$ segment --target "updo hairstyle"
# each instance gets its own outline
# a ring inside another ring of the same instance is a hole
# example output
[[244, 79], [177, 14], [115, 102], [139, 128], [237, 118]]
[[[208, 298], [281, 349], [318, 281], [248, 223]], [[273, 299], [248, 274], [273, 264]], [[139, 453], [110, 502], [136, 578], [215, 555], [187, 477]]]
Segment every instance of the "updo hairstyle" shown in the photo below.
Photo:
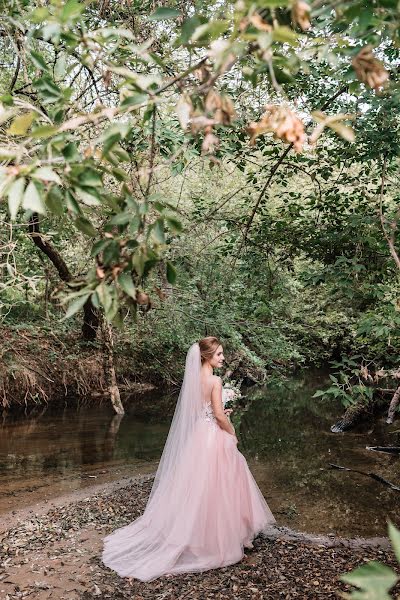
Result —
[[210, 336], [200, 339], [198, 342], [200, 348], [201, 360], [202, 364], [206, 361], [211, 359], [217, 349], [221, 344], [220, 340], [216, 337]]

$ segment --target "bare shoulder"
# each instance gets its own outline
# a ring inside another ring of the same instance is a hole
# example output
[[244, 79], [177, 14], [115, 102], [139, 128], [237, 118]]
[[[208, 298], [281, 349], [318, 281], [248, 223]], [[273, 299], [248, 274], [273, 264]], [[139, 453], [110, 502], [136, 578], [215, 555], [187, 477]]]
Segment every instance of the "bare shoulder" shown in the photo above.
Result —
[[219, 376], [213, 375], [212, 374], [212, 379], [213, 387], [218, 388], [216, 389], [221, 389], [222, 387], [222, 380]]

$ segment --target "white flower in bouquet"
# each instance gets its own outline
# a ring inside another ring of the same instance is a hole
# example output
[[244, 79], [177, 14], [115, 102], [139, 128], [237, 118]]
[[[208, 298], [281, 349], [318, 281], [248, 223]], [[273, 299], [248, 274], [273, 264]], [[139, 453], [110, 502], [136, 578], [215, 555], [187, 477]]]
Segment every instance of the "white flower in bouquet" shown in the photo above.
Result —
[[234, 404], [240, 397], [241, 399], [241, 392], [239, 386], [234, 383], [236, 382], [228, 382], [223, 385], [223, 399], [225, 404], [230, 403]]

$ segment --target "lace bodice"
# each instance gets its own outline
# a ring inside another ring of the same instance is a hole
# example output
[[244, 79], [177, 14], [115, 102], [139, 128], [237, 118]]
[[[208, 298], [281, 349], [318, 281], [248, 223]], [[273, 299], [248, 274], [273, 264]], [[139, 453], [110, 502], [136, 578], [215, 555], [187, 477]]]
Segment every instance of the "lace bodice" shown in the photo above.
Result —
[[[211, 403], [211, 401], [205, 403], [203, 413], [203, 418], [209, 422], [213, 427], [219, 427], [215, 418]], [[225, 389], [223, 387], [222, 392], [222, 402], [224, 407], [229, 398], [228, 397]]]

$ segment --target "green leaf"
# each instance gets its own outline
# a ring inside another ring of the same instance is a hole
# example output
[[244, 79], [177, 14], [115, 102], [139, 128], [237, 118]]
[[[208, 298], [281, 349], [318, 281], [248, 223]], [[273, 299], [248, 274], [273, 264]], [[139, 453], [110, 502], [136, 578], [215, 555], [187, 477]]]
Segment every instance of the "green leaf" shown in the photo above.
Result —
[[128, 175], [124, 170], [117, 167], [114, 167], [111, 171], [111, 172], [115, 178], [119, 181], [124, 181], [129, 180], [129, 176]]
[[58, 128], [54, 126], [50, 125], [39, 125], [41, 126], [34, 127], [31, 132], [31, 136], [34, 138], [46, 138], [56, 134], [58, 132]]
[[80, 216], [75, 221], [75, 226], [81, 231], [90, 237], [94, 237], [97, 235], [97, 231], [91, 222], [86, 217]]
[[391, 596], [387, 592], [398, 582], [398, 577], [391, 568], [376, 561], [371, 561], [340, 577], [340, 579], [346, 583], [348, 583], [360, 589], [364, 594], [358, 594], [358, 598], [368, 600], [391, 600]]
[[289, 0], [258, 0], [257, 4], [259, 7], [266, 8], [273, 8], [284, 7], [288, 5], [289, 4]]
[[79, 176], [79, 182], [82, 186], [87, 187], [85, 186], [94, 187], [99, 187], [103, 185], [102, 178], [101, 174], [95, 170], [91, 168], [86, 168]]
[[177, 274], [175, 267], [168, 261], [167, 262], [167, 267], [166, 272], [167, 280], [170, 284], [174, 284], [176, 282]]
[[228, 29], [229, 23], [227, 20], [213, 20], [196, 28], [191, 38], [192, 41], [207, 41], [217, 39], [223, 33]]
[[114, 123], [108, 127], [100, 136], [99, 140], [104, 143], [112, 139], [112, 144], [118, 141], [122, 138], [123, 139], [127, 136], [132, 126], [128, 123]]
[[350, 94], [355, 94], [360, 92], [360, 82], [358, 81], [354, 81], [349, 84], [349, 88], [348, 89]]
[[68, 0], [64, 6], [61, 14], [61, 18], [64, 22], [68, 20], [78, 18], [85, 9], [85, 5], [78, 0]]
[[[113, 156], [117, 158], [117, 165], [121, 162], [129, 162], [131, 158], [127, 151], [122, 148], [121, 148], [117, 143], [113, 149]], [[110, 162], [112, 162], [111, 159]]]
[[32, 50], [30, 52], [30, 56], [33, 63], [37, 68], [41, 70], [48, 71], [48, 64], [44, 58], [41, 54]]
[[136, 289], [133, 282], [131, 274], [124, 272], [125, 273], [120, 273], [118, 277], [118, 282], [120, 286], [126, 294], [128, 294], [131, 298], [136, 299]]
[[100, 302], [104, 309], [107, 314], [110, 311], [112, 303], [112, 298], [108, 286], [103, 282], [97, 286], [96, 291], [99, 297]]
[[180, 42], [185, 45], [190, 39], [197, 27], [205, 23], [204, 16], [203, 18], [198, 15], [193, 15], [195, 16], [189, 18], [184, 21], [181, 27]]
[[138, 251], [132, 256], [132, 265], [135, 269], [138, 276], [140, 277], [143, 275], [145, 263], [145, 259], [142, 252]]
[[118, 262], [120, 257], [120, 248], [118, 243], [114, 240], [110, 240], [110, 242], [105, 248], [103, 254], [103, 260], [105, 265], [110, 265], [111, 263]]
[[25, 178], [17, 178], [12, 184], [9, 189], [7, 194], [8, 198], [8, 204], [10, 215], [12, 220], [15, 220], [18, 211], [21, 204], [23, 198], [23, 194], [25, 187]]
[[173, 233], [177, 233], [181, 232], [183, 228], [182, 224], [179, 220], [172, 217], [167, 217], [166, 220], [167, 223]]
[[162, 244], [166, 243], [165, 242], [165, 237], [164, 224], [162, 219], [158, 219], [153, 225], [152, 228], [151, 233], [157, 243]]
[[96, 241], [93, 246], [91, 251], [91, 255], [92, 257], [96, 256], [105, 249], [110, 242], [112, 240], [106, 239]]
[[40, 214], [45, 214], [46, 210], [45, 205], [38, 190], [38, 189], [32, 180], [28, 185], [25, 191], [23, 196], [22, 207], [27, 210], [31, 210], [32, 212], [36, 212]]
[[116, 215], [110, 220], [110, 224], [115, 225], [125, 225], [130, 222], [133, 216], [133, 215], [123, 212]]
[[76, 192], [81, 201], [88, 206], [99, 206], [101, 203], [99, 199], [97, 197], [78, 187], [77, 186], [76, 191]]
[[57, 185], [53, 185], [48, 192], [45, 201], [47, 206], [52, 213], [56, 215], [61, 216], [64, 212], [64, 206], [63, 202], [64, 196], [61, 188]]
[[18, 136], [25, 135], [29, 129], [36, 115], [36, 113], [32, 111], [24, 114], [16, 117], [7, 131], [8, 135], [14, 135]]
[[115, 289], [114, 287], [109, 289], [112, 296], [111, 301], [111, 303], [107, 310], [105, 310], [105, 314], [106, 318], [109, 322], [112, 322], [116, 316], [119, 308], [118, 301], [114, 294], [115, 293]]
[[120, 106], [124, 108], [128, 107], [138, 105], [145, 103], [149, 100], [149, 95], [147, 94], [141, 93], [138, 93], [125, 97]]
[[60, 320], [63, 321], [69, 318], [79, 311], [83, 306], [91, 295], [91, 292], [89, 292], [75, 299], [69, 306], [65, 316]]
[[96, 291], [92, 295], [91, 301], [94, 307], [98, 309], [100, 308], [100, 304], [99, 297]]
[[13, 106], [14, 102], [14, 98], [13, 98], [12, 94], [6, 93], [0, 96], [0, 102], [7, 106]]
[[155, 12], [151, 14], [148, 18], [150, 19], [148, 20], [156, 20], [154, 21], [162, 20], [166, 20], [173, 19], [179, 16], [180, 16], [181, 12], [176, 9], [168, 7], [158, 7]]
[[65, 194], [66, 203], [68, 211], [69, 211], [73, 214], [77, 215], [81, 215], [82, 214], [82, 210], [79, 204], [75, 198], [69, 190], [67, 190]]
[[40, 167], [32, 173], [32, 177], [43, 181], [50, 181], [54, 182], [58, 184], [62, 184], [60, 178], [57, 173], [53, 171], [50, 167]]
[[69, 161], [76, 161], [80, 160], [80, 155], [76, 144], [72, 142], [70, 143], [69, 143], [62, 149], [62, 153], [65, 159]]
[[285, 43], [292, 45], [298, 45], [298, 36], [293, 30], [288, 27], [284, 26], [280, 26], [275, 28], [272, 33], [274, 41]]
[[43, 75], [42, 77], [34, 81], [33, 85], [40, 93], [41, 98], [43, 103], [46, 104], [54, 102], [58, 100], [62, 97], [62, 91], [54, 82], [48, 75]]
[[54, 74], [57, 79], [61, 79], [65, 76], [66, 72], [67, 62], [67, 57], [65, 53], [59, 53], [58, 57], [54, 66]]
[[392, 544], [393, 550], [400, 565], [400, 531], [394, 526], [392, 522], [389, 521], [388, 527], [389, 531], [389, 536]]
[[147, 214], [149, 207], [149, 206], [148, 202], [144, 201], [139, 204], [139, 208], [138, 211], [140, 215], [144, 215]]

